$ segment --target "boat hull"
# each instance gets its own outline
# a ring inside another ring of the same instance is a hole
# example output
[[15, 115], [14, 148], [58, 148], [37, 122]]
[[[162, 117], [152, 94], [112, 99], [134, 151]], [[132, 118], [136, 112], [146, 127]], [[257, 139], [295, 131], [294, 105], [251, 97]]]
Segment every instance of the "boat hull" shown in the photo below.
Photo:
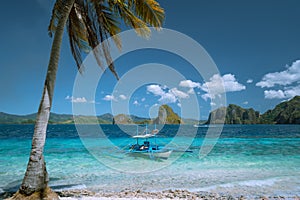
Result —
[[129, 155], [136, 157], [141, 157], [153, 159], [168, 159], [172, 152], [172, 150], [167, 150], [163, 151], [160, 150], [156, 151], [131, 151], [130, 150]]

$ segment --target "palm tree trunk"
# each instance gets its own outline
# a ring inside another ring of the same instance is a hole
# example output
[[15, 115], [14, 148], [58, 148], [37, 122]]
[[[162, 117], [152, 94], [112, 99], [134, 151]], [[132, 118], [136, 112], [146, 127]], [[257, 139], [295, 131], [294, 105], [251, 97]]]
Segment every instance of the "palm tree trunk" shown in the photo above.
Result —
[[75, 1], [76, 0], [66, 0], [64, 5], [62, 14], [58, 22], [53, 41], [50, 57], [46, 78], [44, 86], [43, 93], [38, 112], [32, 141], [32, 147], [28, 164], [26, 172], [22, 183], [18, 193], [24, 196], [29, 196], [36, 192], [40, 193], [41, 192], [43, 193], [47, 188], [49, 179], [43, 154], [46, 137], [46, 132], [51, 109], [58, 64], [61, 46], [64, 30], [70, 11]]

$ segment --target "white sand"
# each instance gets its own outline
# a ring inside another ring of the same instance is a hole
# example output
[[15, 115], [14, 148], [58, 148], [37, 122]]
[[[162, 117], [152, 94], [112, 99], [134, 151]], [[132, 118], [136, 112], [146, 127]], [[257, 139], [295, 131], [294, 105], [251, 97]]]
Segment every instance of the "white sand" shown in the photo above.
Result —
[[[152, 198], [139, 198], [133, 197], [129, 198], [128, 196], [128, 198], [124, 198], [112, 197], [111, 198], [105, 197], [81, 197], [77, 198], [71, 197], [60, 197], [61, 200], [130, 200], [128, 199], [133, 200], [158, 200], [158, 199]], [[160, 200], [169, 200], [166, 198], [159, 198], [159, 199]]]

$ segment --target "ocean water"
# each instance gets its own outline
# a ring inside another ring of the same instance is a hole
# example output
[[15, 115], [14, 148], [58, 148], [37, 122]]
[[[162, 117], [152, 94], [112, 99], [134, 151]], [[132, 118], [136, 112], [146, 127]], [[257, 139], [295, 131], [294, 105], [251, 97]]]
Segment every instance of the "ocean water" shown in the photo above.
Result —
[[[129, 145], [135, 142], [130, 136], [136, 134], [136, 126], [101, 125], [104, 134], [97, 134], [99, 126], [91, 125], [83, 125], [78, 127], [79, 133], [74, 125], [49, 125], [45, 150], [45, 157], [50, 178], [50, 186], [56, 190], [79, 189], [87, 189], [95, 191], [110, 191], [133, 190], [156, 191], [171, 189], [187, 189], [193, 191], [208, 191], [236, 195], [255, 196], [268, 195], [300, 196], [300, 126], [294, 125], [225, 125], [218, 140], [209, 139], [204, 142], [208, 127], [197, 128], [187, 125], [182, 126], [170, 125], [158, 127], [161, 131], [157, 137], [151, 140], [160, 145], [165, 145], [174, 150], [168, 160], [156, 160], [132, 157], [127, 152]], [[34, 127], [30, 125], [0, 125], [0, 192], [16, 190], [20, 184], [26, 168], [31, 145], [31, 139]], [[206, 156], [199, 158], [199, 151], [204, 146], [213, 144], [217, 142]], [[139, 131], [143, 131], [144, 127], [140, 127]]]

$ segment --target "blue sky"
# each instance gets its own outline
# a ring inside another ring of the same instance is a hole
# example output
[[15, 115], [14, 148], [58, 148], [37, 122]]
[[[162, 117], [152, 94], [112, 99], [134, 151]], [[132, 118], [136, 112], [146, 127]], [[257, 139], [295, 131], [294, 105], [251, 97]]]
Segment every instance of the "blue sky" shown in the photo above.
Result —
[[[212, 77], [211, 81], [205, 84], [202, 79], [200, 76], [196, 76], [192, 67], [185, 61], [165, 52], [151, 52], [143, 51], [134, 53], [117, 61], [116, 68], [121, 76], [134, 67], [138, 65], [154, 62], [165, 64], [179, 70], [186, 75], [186, 82], [178, 83], [177, 90], [156, 84], [150, 84], [139, 87], [130, 99], [129, 107], [130, 113], [142, 116], [149, 116], [149, 108], [161, 103], [168, 103], [180, 114], [179, 100], [189, 95], [189, 89], [193, 87], [201, 108], [201, 119], [206, 119], [210, 108], [210, 99], [205, 90], [205, 85], [209, 84], [213, 85], [214, 80], [222, 79], [225, 83], [227, 103], [233, 103], [247, 108], [252, 107], [262, 113], [279, 103], [300, 93], [300, 53], [299, 49], [300, 39], [299, 0], [277, 1], [266, 0], [262, 1], [240, 1], [236, 0], [218, 1], [189, 0], [186, 4], [178, 0], [160, 1], [166, 12], [166, 19], [164, 27], [182, 32], [195, 40], [204, 47], [217, 65], [221, 75], [220, 77]], [[15, 114], [29, 114], [37, 111], [42, 91], [52, 40], [47, 33], [47, 29], [52, 7], [54, 1], [42, 0], [30, 0], [25, 2], [13, 0], [3, 2], [0, 8], [0, 18], [2, 27], [0, 34], [1, 45], [0, 64], [0, 111]], [[71, 55], [67, 36], [64, 37], [52, 111], [58, 113], [72, 113], [72, 102], [89, 103], [90, 100], [83, 96], [75, 97], [72, 93], [74, 81], [77, 73], [75, 63]], [[121, 101], [128, 97], [119, 91], [118, 96], [112, 96], [114, 86], [117, 82], [110, 73], [105, 73], [98, 87], [95, 98], [97, 114], [111, 112], [111, 101]]]

